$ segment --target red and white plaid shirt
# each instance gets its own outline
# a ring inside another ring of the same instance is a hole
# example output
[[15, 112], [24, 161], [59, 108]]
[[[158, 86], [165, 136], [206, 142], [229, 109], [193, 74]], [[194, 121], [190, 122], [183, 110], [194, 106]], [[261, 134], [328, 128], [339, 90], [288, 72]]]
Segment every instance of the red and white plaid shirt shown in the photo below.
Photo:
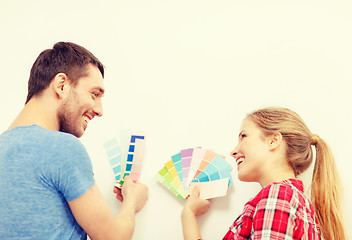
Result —
[[222, 240], [257, 239], [303, 239], [316, 240], [321, 239], [319, 229], [312, 205], [303, 192], [303, 184], [300, 180], [294, 179], [290, 179], [277, 183], [273, 183], [267, 186], [260, 191], [255, 198], [246, 203], [243, 213], [237, 218], [226, 235]]

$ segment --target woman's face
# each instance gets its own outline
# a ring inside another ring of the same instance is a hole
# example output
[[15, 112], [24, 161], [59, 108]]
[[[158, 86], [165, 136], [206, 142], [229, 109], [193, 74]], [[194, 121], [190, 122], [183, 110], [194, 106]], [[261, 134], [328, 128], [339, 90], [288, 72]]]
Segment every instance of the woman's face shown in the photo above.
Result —
[[249, 182], [259, 182], [264, 175], [264, 168], [268, 154], [269, 150], [267, 140], [262, 132], [253, 121], [249, 119], [245, 119], [242, 124], [238, 138], [238, 143], [231, 153], [231, 155], [235, 158], [237, 165], [238, 172], [238, 176], [239, 180]]

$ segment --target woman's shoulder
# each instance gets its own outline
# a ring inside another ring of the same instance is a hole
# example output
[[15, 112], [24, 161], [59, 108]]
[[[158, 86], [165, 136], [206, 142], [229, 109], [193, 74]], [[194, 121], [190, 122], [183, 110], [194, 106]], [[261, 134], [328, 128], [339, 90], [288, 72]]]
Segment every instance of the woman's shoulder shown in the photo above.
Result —
[[283, 201], [287, 201], [295, 205], [299, 203], [304, 194], [303, 193], [303, 184], [300, 180], [294, 179], [289, 179], [279, 182], [274, 182], [268, 185], [261, 190], [252, 200], [252, 204], [255, 205], [264, 200], [268, 200], [272, 202], [276, 202], [280, 200]]

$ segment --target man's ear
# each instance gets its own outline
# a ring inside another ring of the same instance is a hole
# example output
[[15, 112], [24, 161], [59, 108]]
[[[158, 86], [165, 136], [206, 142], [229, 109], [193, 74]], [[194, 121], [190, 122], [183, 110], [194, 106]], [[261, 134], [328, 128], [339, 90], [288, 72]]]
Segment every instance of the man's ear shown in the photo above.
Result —
[[280, 132], [277, 132], [273, 133], [274, 134], [268, 136], [268, 139], [269, 149], [272, 151], [276, 150], [280, 145], [283, 141], [283, 138], [281, 133]]
[[56, 74], [52, 81], [50, 85], [52, 90], [59, 99], [64, 98], [69, 92], [71, 85], [70, 87], [70, 82], [67, 75], [64, 73], [59, 73], [57, 74]]

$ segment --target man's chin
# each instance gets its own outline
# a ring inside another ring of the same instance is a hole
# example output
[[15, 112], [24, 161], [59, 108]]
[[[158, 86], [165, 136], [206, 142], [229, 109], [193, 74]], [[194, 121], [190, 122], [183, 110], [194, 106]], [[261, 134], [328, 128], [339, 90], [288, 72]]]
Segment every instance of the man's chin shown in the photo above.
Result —
[[80, 133], [82, 134], [80, 134], [75, 135], [74, 133], [74, 137], [75, 136], [78, 138], [82, 137], [84, 133]]
[[78, 138], [82, 137], [85, 131], [86, 130], [78, 131], [73, 131], [62, 129], [59, 130], [62, 132], [63, 132], [71, 134]]
[[77, 132], [74, 134], [72, 134], [78, 138], [82, 137], [85, 132], [85, 129], [82, 129], [82, 131]]

